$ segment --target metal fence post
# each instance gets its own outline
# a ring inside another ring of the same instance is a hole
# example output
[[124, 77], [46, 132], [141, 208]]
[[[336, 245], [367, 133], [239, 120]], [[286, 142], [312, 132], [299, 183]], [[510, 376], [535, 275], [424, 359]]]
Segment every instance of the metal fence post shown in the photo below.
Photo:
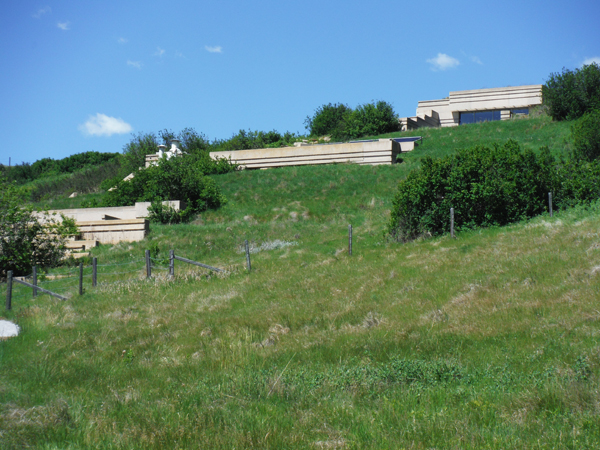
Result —
[[249, 245], [248, 240], [245, 240], [245, 249], [247, 264], [247, 269], [249, 273], [251, 270], [251, 263], [250, 256]]
[[7, 271], [7, 289], [6, 306], [6, 310], [11, 310], [12, 294], [13, 271]]
[[170, 254], [169, 270], [169, 274], [172, 278], [174, 275], [174, 250], [170, 250], [169, 256]]
[[33, 285], [35, 286], [33, 289], [33, 296], [34, 298], [37, 297], [37, 292], [38, 294], [37, 287], [37, 267], [35, 264], [33, 267]]
[[349, 236], [349, 243], [348, 252], [351, 257], [352, 255], [352, 225], [350, 224], [348, 228]]
[[95, 256], [92, 261], [92, 286], [95, 287], [97, 286], [97, 259]]
[[450, 225], [451, 237], [453, 238], [455, 237], [454, 224], [454, 208], [450, 208]]
[[548, 193], [549, 211], [549, 216], [552, 217], [553, 215], [552, 195], [552, 193], [551, 192]]
[[151, 263], [150, 252], [149, 250], [145, 250], [146, 270], [147, 279], [151, 278]]
[[79, 295], [82, 295], [83, 293], [83, 263], [80, 263], [79, 266]]

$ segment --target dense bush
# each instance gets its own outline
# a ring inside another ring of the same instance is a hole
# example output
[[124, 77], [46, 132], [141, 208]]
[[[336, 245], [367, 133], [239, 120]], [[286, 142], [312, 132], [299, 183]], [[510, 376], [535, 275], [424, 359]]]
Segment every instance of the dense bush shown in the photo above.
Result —
[[343, 104], [326, 104], [316, 109], [312, 117], [308, 117], [305, 121], [306, 128], [313, 137], [328, 135], [334, 140], [339, 141], [358, 138], [401, 130], [397, 115], [390, 104], [384, 101], [378, 101], [374, 103], [367, 103], [359, 106], [354, 110]]
[[215, 140], [211, 145], [211, 151], [221, 151], [242, 150], [264, 148], [275, 148], [289, 146], [300, 138], [293, 133], [288, 132], [281, 134], [274, 130], [269, 132], [257, 131], [249, 131], [241, 130], [227, 140]]
[[34, 214], [30, 206], [24, 205], [25, 201], [20, 191], [14, 186], [7, 183], [0, 183], [0, 278], [6, 277], [8, 270], [12, 270], [15, 276], [30, 275], [33, 264], [42, 267], [52, 267], [58, 265], [65, 252], [64, 244], [67, 236], [78, 233], [74, 220], [63, 217], [62, 220], [46, 215], [43, 220]]
[[591, 161], [597, 159], [600, 155], [600, 108], [585, 114], [573, 124], [571, 128], [574, 151], [576, 159]]
[[114, 190], [106, 193], [102, 201], [102, 206], [123, 206], [132, 205], [136, 202], [149, 201], [181, 200], [186, 203], [189, 209], [186, 217], [191, 217], [191, 214], [219, 207], [226, 201], [215, 181], [205, 175], [205, 167], [220, 167], [233, 171], [233, 167], [225, 161], [216, 162], [212, 164], [205, 158], [190, 155], [168, 159], [162, 158], [158, 164], [135, 172], [134, 178], [128, 181], [119, 181]]
[[337, 104], [328, 103], [321, 106], [316, 109], [312, 117], [307, 116], [305, 122], [305, 126], [311, 136], [318, 137], [329, 135], [332, 139], [337, 140], [345, 138], [345, 124], [348, 118], [352, 113], [352, 109], [346, 105], [341, 103]]
[[552, 73], [542, 88], [542, 94], [543, 104], [547, 106], [551, 117], [555, 120], [573, 120], [579, 118], [584, 114], [595, 109], [600, 109], [600, 68], [596, 62], [573, 71], [564, 68], [562, 73]]
[[426, 156], [422, 161], [422, 167], [411, 172], [406, 179], [399, 184], [399, 189], [393, 201], [392, 212], [388, 230], [395, 239], [406, 240], [425, 234], [438, 234], [449, 231], [449, 212], [451, 207], [455, 208], [455, 225], [457, 229], [480, 226], [501, 225], [542, 213], [546, 210], [547, 193], [555, 190], [557, 185], [554, 160], [546, 148], [538, 155], [528, 150], [523, 151], [515, 141], [509, 141], [501, 146], [497, 145], [491, 148], [479, 146], [459, 151], [455, 154], [436, 160]]
[[346, 123], [345, 133], [349, 139], [357, 139], [363, 137], [392, 132], [400, 130], [399, 118], [389, 103], [379, 100], [376, 104], [368, 103], [358, 106], [349, 117]]

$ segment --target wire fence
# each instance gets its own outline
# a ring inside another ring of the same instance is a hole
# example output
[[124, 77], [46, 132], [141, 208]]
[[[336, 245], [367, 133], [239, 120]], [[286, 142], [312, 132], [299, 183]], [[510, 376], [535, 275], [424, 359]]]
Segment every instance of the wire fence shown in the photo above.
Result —
[[[90, 286], [94, 288], [98, 286], [98, 280], [104, 286], [119, 283], [125, 281], [151, 279], [158, 274], [162, 277], [175, 277], [175, 260], [218, 272], [226, 272], [226, 270], [188, 259], [175, 254], [174, 250], [170, 250], [168, 259], [151, 257], [149, 250], [145, 250], [145, 258], [116, 263], [98, 264], [97, 258], [93, 258], [91, 266], [80, 263], [79, 267], [59, 268], [52, 272], [42, 272], [38, 273], [35, 267], [33, 273], [25, 276], [13, 277], [10, 271], [7, 282], [0, 284], [0, 295], [6, 299], [6, 310], [11, 309], [14, 302], [20, 303], [42, 295], [53, 295], [61, 299], [67, 299], [77, 294], [82, 295]], [[250, 256], [247, 240], [245, 243], [246, 255], [238, 260], [230, 261], [225, 265], [229, 267], [239, 264], [242, 260], [246, 261], [248, 270], [250, 270]], [[43, 288], [47, 293], [42, 292], [37, 288]], [[137, 277], [131, 275], [138, 273]]]

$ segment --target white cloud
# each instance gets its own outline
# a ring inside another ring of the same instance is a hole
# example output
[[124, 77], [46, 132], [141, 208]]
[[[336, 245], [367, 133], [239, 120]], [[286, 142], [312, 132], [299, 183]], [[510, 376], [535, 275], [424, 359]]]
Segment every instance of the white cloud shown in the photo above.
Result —
[[132, 131], [132, 127], [120, 118], [110, 117], [104, 114], [98, 113], [94, 116], [90, 116], [87, 121], [79, 126], [79, 129], [83, 134], [91, 136], [110, 136], [114, 134], [124, 134]]
[[205, 46], [205, 48], [208, 52], [215, 53], [222, 53], [222, 47], [220, 46]]
[[128, 40], [122, 37], [121, 37], [116, 41], [120, 44], [124, 44], [128, 42]]
[[57, 23], [57, 27], [64, 31], [70, 30], [70, 22], [66, 21], [68, 22], [59, 22]]
[[584, 61], [582, 65], [589, 65], [593, 63], [600, 65], [600, 56], [595, 56], [597, 57], [586, 58]]
[[42, 17], [43, 15], [51, 12], [51, 10], [50, 6], [45, 6], [44, 8], [40, 8], [32, 17], [38, 19]]
[[432, 65], [432, 70], [445, 70], [456, 67], [460, 64], [459, 60], [448, 55], [443, 53], [438, 53], [438, 55], [434, 58], [429, 59], [425, 61]]
[[475, 64], [483, 65], [482, 61], [476, 56], [471, 56], [470, 58], [472, 62], [477, 63]]
[[185, 56], [183, 55], [184, 54], [178, 51], [176, 51], [175, 54], [176, 57], [185, 58]]
[[142, 65], [143, 64], [139, 61], [134, 61], [128, 60], [127, 63], [127, 65], [138, 69], [141, 69]]
[[154, 54], [154, 56], [157, 56], [162, 57], [164, 55], [165, 51], [165, 50], [159, 47], [157, 47], [157, 51]]

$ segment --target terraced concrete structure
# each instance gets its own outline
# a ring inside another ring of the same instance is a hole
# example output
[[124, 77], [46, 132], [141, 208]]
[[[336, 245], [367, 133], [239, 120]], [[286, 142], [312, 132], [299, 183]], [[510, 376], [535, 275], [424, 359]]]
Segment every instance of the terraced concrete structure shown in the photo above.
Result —
[[540, 105], [542, 101], [541, 92], [542, 84], [499, 88], [458, 91], [450, 92], [449, 97], [437, 100], [418, 101], [416, 116], [400, 118], [402, 130], [409, 130], [424, 127], [448, 127], [477, 122], [499, 120], [507, 120], [516, 115], [527, 114], [532, 106]]
[[316, 145], [303, 144], [293, 147], [273, 148], [215, 152], [209, 154], [213, 159], [224, 158], [236, 163], [245, 169], [262, 169], [289, 166], [340, 163], [354, 163], [366, 165], [394, 164], [398, 155], [403, 151], [409, 151], [413, 149], [415, 144], [420, 138], [395, 139], [380, 139]]

